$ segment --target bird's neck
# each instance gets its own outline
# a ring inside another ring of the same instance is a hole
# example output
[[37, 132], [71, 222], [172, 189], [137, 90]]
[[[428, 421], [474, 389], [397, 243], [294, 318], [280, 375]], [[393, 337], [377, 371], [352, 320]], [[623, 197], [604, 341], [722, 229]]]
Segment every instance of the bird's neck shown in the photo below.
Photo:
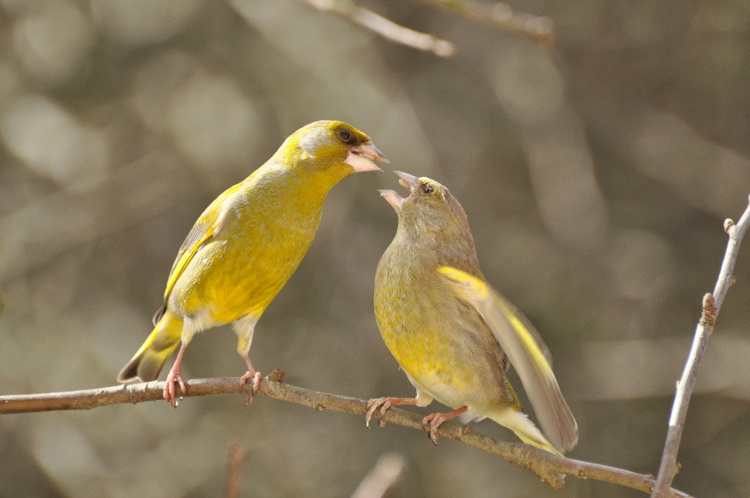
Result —
[[[323, 160], [319, 157], [309, 155], [301, 149], [297, 149], [290, 160], [278, 160], [274, 161], [281, 173], [287, 177], [288, 181], [293, 181], [302, 186], [313, 186], [319, 190], [325, 196], [329, 190], [341, 180], [354, 172], [351, 166], [343, 162], [328, 160]], [[293, 168], [287, 164], [295, 164]]]
[[457, 232], [452, 232], [444, 227], [421, 227], [417, 230], [411, 230], [402, 224], [400, 224], [392, 244], [394, 252], [398, 254], [395, 258], [408, 266], [413, 267], [414, 272], [432, 271], [441, 266], [451, 266], [467, 272], [478, 277], [482, 277], [474, 243], [470, 232], [461, 230]]
[[325, 168], [316, 167], [312, 165], [303, 165], [297, 164], [294, 169], [275, 161], [271, 161], [246, 180], [267, 191], [271, 197], [283, 192], [283, 199], [279, 199], [284, 205], [287, 210], [295, 207], [311, 209], [321, 209], [326, 197], [333, 186], [352, 172], [352, 168], [345, 164], [335, 165]]

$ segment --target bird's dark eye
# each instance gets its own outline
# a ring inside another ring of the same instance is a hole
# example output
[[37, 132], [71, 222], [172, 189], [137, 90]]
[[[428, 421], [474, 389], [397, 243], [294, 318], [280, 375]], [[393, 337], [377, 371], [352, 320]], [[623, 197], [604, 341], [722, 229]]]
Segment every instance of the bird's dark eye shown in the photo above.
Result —
[[341, 129], [340, 131], [339, 129], [339, 135], [341, 139], [345, 142], [349, 142], [352, 137], [350, 132], [349, 131], [345, 129]]
[[430, 194], [434, 192], [434, 187], [428, 184], [423, 186], [423, 193], [426, 194]]

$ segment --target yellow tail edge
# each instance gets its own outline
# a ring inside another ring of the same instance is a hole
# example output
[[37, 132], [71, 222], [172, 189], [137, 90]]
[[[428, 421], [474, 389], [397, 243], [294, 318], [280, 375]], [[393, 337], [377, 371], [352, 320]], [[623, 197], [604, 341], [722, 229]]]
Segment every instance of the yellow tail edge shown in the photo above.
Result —
[[557, 456], [563, 457], [564, 455], [555, 448], [544, 438], [540, 441], [535, 440], [528, 437], [522, 433], [515, 431], [514, 432], [521, 441], [525, 443], [540, 449], [548, 452]]
[[161, 370], [168, 359], [180, 343], [183, 325], [183, 321], [167, 311], [163, 314], [153, 330], [133, 357], [123, 368], [118, 375], [117, 381], [123, 383], [138, 379], [144, 382], [156, 380], [159, 376]]
[[523, 411], [514, 407], [507, 407], [500, 412], [489, 416], [495, 422], [513, 431], [520, 440], [525, 443], [558, 456], [564, 456], [560, 451], [553, 446], [536, 426]]

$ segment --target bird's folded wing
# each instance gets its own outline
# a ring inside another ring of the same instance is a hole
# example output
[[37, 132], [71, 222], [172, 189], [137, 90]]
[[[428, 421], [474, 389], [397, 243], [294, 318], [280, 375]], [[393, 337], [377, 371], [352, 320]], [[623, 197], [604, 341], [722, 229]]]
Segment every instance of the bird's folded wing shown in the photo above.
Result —
[[517, 309], [485, 282], [467, 273], [452, 267], [442, 266], [437, 271], [450, 281], [458, 296], [475, 307], [482, 316], [500, 345], [516, 369], [530, 400], [543, 432], [553, 445], [561, 452], [566, 452], [576, 445], [578, 438], [577, 424], [560, 390], [550, 364], [536, 339], [538, 335]]
[[169, 296], [177, 281], [200, 248], [213, 236], [219, 232], [223, 221], [228, 210], [227, 204], [231, 204], [230, 198], [240, 190], [243, 184], [237, 184], [225, 191], [208, 206], [197, 220], [180, 247], [169, 276], [164, 295], [164, 305], [156, 313], [152, 319], [155, 326], [164, 314]]

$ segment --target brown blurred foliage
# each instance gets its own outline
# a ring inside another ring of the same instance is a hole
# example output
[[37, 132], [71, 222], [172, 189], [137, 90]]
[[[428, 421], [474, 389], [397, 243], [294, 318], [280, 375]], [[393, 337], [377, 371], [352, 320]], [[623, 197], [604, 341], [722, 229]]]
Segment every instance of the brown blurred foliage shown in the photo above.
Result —
[[[458, 54], [446, 60], [386, 41], [363, 28], [291, 0], [178, 1], [128, 0], [0, 1], [0, 382], [2, 395], [108, 386], [148, 333], [174, 255], [196, 217], [216, 195], [263, 163], [290, 132], [315, 119], [342, 119], [367, 132], [396, 168], [446, 184], [467, 209], [485, 275], [532, 319], [551, 346], [559, 381], [580, 424], [580, 443], [570, 456], [645, 472], [657, 471], [674, 387], [688, 351], [703, 293], [712, 289], [725, 247], [722, 219], [741, 215], [750, 192], [750, 3], [738, 1], [519, 1], [514, 7], [555, 20], [557, 47], [548, 51], [526, 40], [421, 4], [372, 0], [362, 4], [397, 22], [454, 41]], [[164, 403], [100, 408], [91, 412], [2, 416], [0, 420], [0, 496], [216, 496], [222, 491], [229, 447], [237, 440], [247, 448], [242, 491], [251, 496], [342, 496], [350, 494], [383, 453], [397, 451], [408, 465], [391, 496], [636, 496], [636, 492], [570, 478], [563, 492], [553, 493], [525, 471], [447, 440], [436, 449], [423, 434], [396, 427], [365, 429], [363, 418], [314, 411], [261, 397], [248, 408], [242, 396], [186, 400], [176, 411]], [[284, 367], [290, 384], [364, 398], [413, 392], [380, 340], [371, 309], [375, 265], [395, 232], [396, 216], [375, 190], [397, 186], [389, 172], [348, 177], [329, 196], [320, 233], [305, 261], [259, 323], [251, 357], [263, 374]], [[750, 495], [750, 340], [750, 255], [743, 251], [692, 401], [675, 486], [693, 494], [716, 497]], [[244, 371], [228, 327], [196, 337], [183, 362], [186, 377], [241, 375]], [[512, 441], [512, 433], [484, 421], [476, 429]]]

